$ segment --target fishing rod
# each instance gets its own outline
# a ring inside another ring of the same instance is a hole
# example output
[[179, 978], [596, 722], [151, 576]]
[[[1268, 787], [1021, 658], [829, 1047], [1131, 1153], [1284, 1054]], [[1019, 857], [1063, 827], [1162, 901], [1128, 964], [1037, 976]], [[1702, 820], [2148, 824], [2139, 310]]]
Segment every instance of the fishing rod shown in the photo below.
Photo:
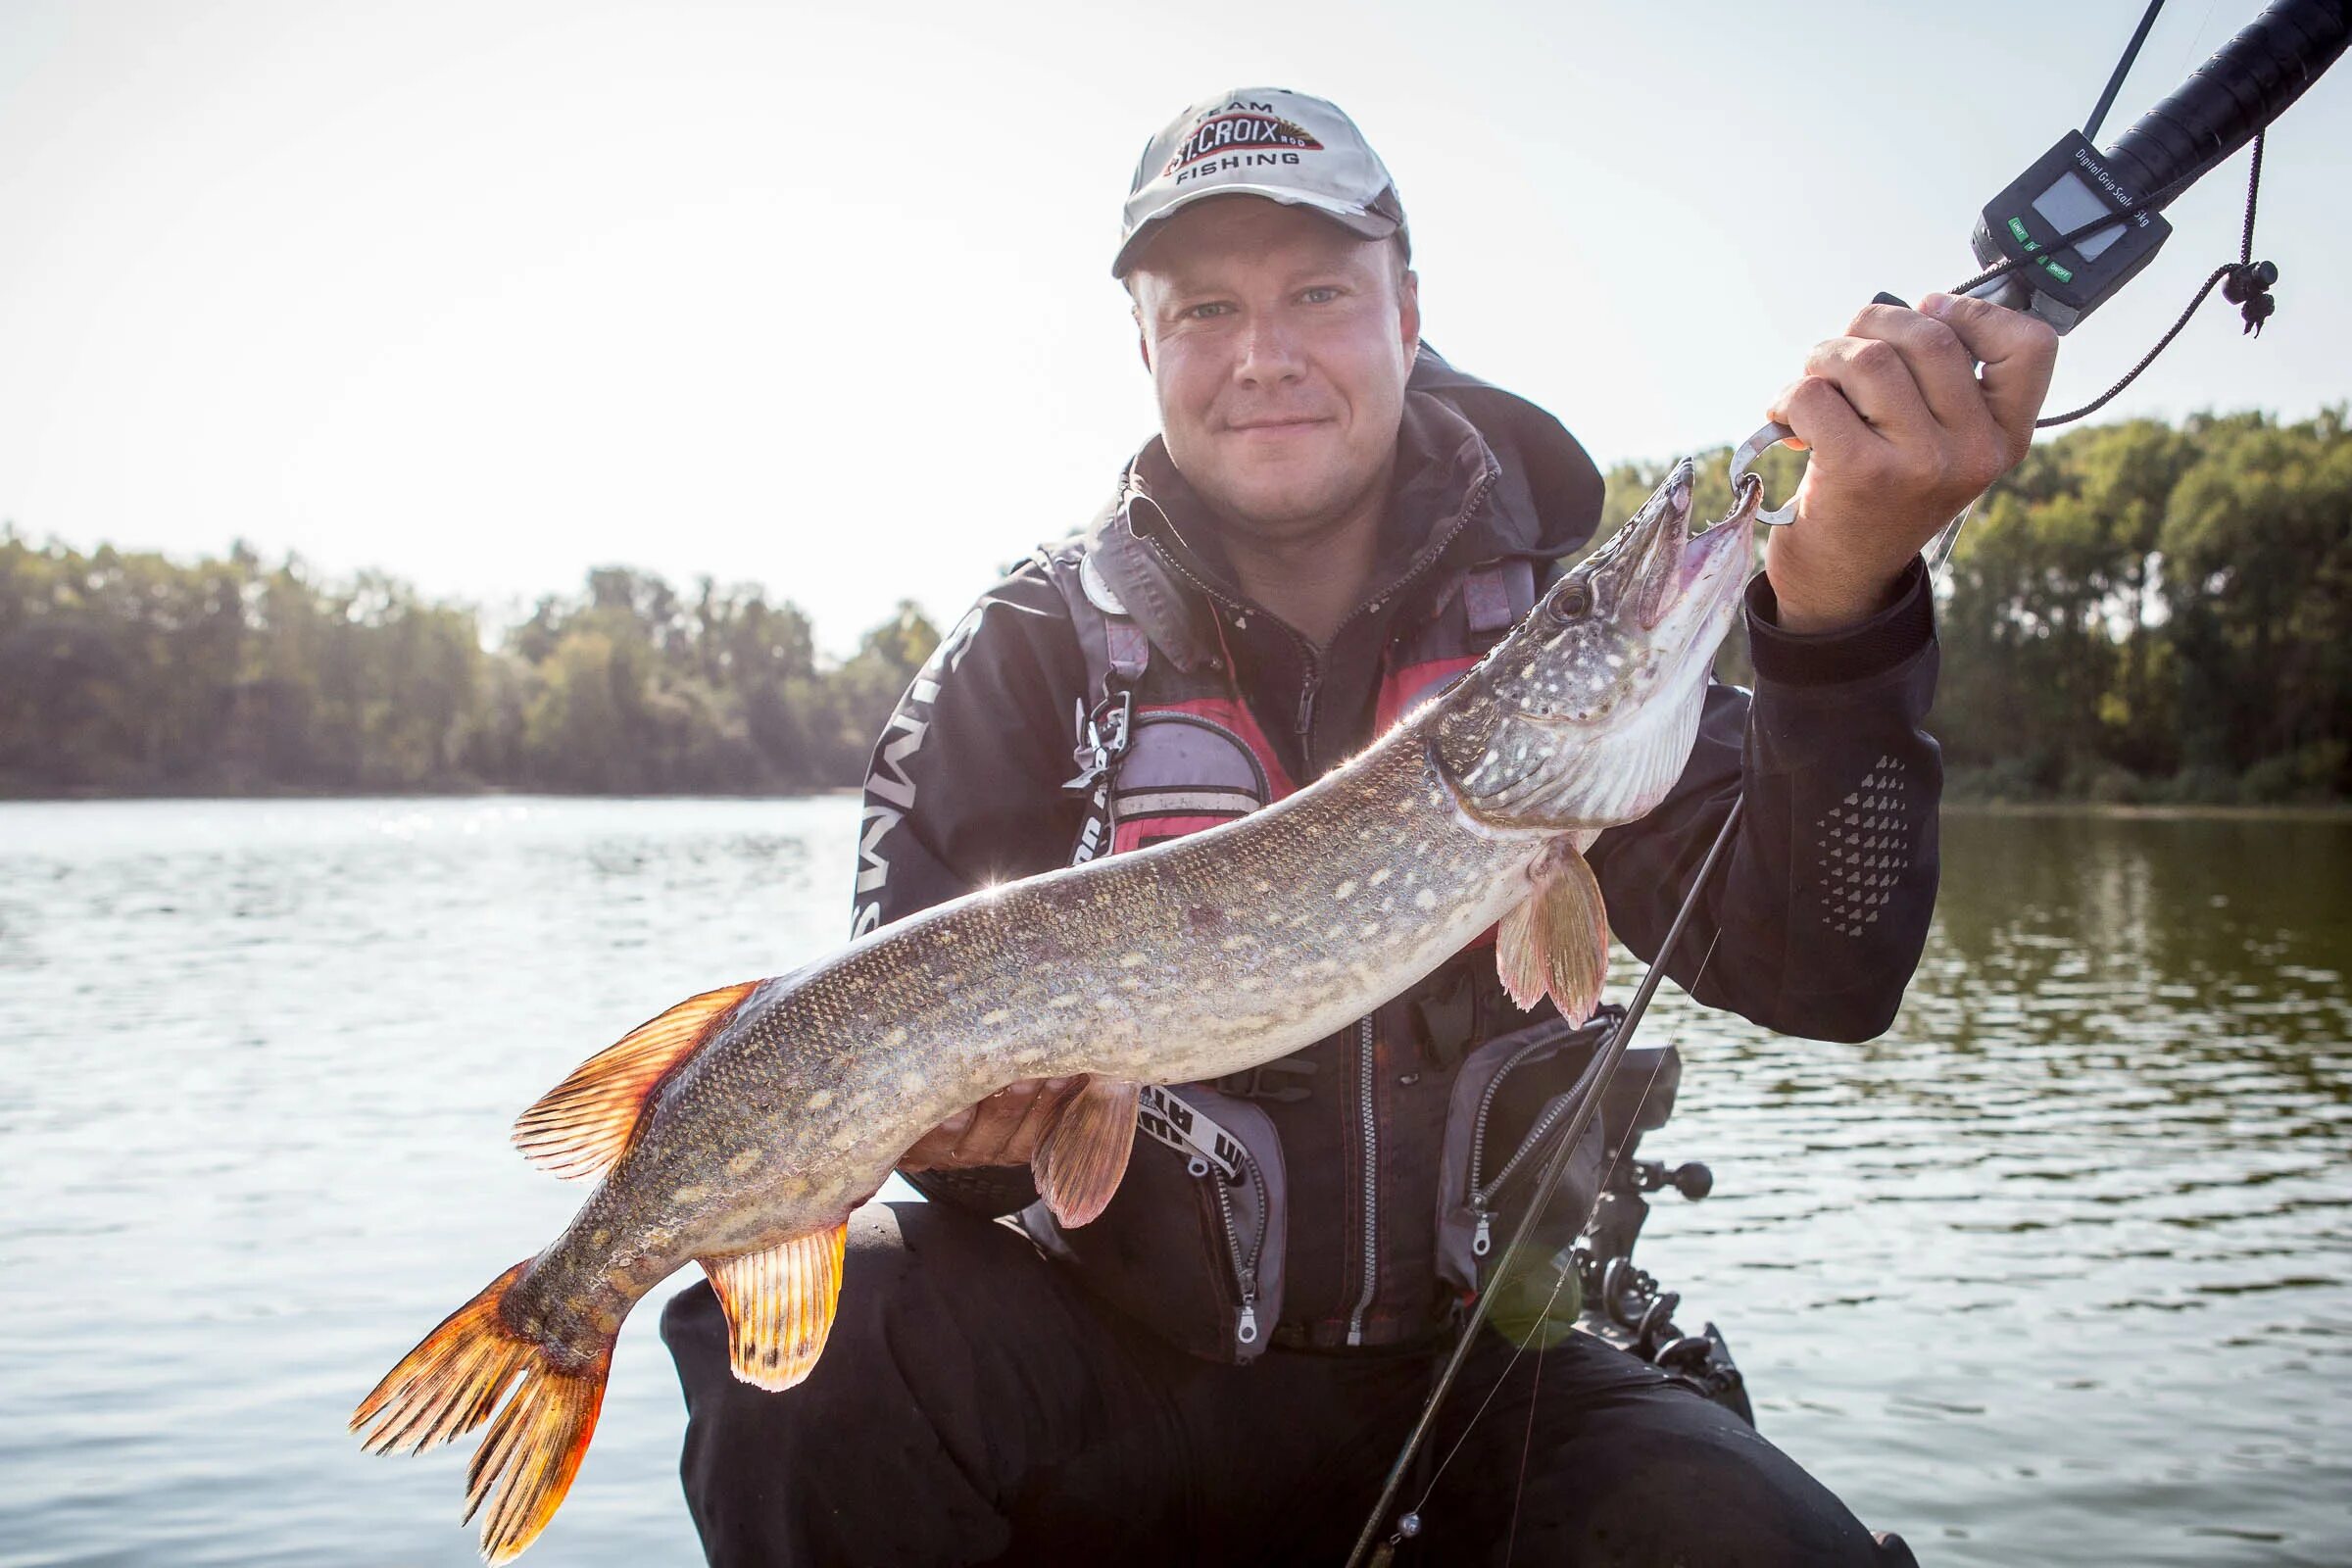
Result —
[[[1970, 240], [1982, 271], [1952, 289], [2037, 317], [2065, 335], [2143, 270], [2172, 232], [2163, 208], [2249, 141], [2254, 154], [2238, 260], [2216, 267], [2168, 332], [2107, 391], [2083, 407], [2036, 421], [2036, 429], [2073, 421], [2102, 408], [2151, 365], [2219, 285], [2254, 333], [2275, 311], [2276, 266], [2251, 259], [2254, 217], [2265, 132], [2352, 44], [2352, 0], [2276, 0], [2103, 151], [2091, 143], [2159, 13], [2163, 0], [2152, 0], [2090, 115], [1983, 207]], [[1558, 1132], [1524, 1209], [1385, 1480], [1346, 1564], [1355, 1568], [1421, 1534], [1418, 1511], [1389, 1517], [1490, 1312], [1497, 1287], [1508, 1278], [1558, 1187], [1742, 815], [1744, 798], [1736, 796], [1624, 1017], [1608, 1038], [1574, 1114]], [[1749, 467], [1761, 452], [1793, 434], [1778, 422], [1765, 424], [1736, 451], [1732, 466], [1737, 514], [1762, 480]], [[1931, 574], [1946, 564], [1972, 502], [1927, 547]], [[1757, 516], [1767, 526], [1793, 521], [1793, 501]]]

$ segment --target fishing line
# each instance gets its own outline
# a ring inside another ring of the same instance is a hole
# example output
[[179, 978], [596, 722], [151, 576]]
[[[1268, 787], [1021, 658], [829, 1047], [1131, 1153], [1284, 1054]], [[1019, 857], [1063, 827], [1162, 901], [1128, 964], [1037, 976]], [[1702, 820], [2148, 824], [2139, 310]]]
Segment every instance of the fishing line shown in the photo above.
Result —
[[[1540, 1400], [1544, 1357], [1548, 1344], [1538, 1348], [1534, 1381], [1529, 1396], [1529, 1408], [1513, 1500], [1503, 1567], [1508, 1568], [1515, 1557], [1516, 1526], [1522, 1510], [1526, 1467], [1532, 1452], [1532, 1435]], [[1669, 1039], [1667, 1052], [1659, 1054], [1635, 1106], [1634, 1120], [1638, 1122], [1641, 1108], [1645, 1103], [1667, 1059], [1678, 1047], [1686, 1019], [1678, 1020], [1675, 1034]], [[1633, 1141], [1629, 1136], [1613, 1152], [1597, 1190], [1606, 1193]], [[1719, 924], [1687, 990], [1694, 995], [1720, 940], [1722, 929]], [[1537, 1321], [1547, 1321], [1574, 1265], [1573, 1261], [1557, 1275], [1549, 1298]]]
[[[1556, 1190], [1569, 1159], [1592, 1121], [1602, 1098], [1600, 1091], [1613, 1076], [1640, 1022], [1665, 974], [1664, 961], [1675, 950], [1714, 869], [1733, 837], [1742, 812], [1744, 797], [1735, 797], [1720, 828], [1696, 871], [1690, 890], [1619, 1024], [1611, 1031], [1593, 1070], [1593, 1090], [1582, 1098], [1540, 1175], [1532, 1197], [1495, 1265], [1495, 1279], [1503, 1278], [1541, 1217], [1544, 1196]], [[1495, 1292], [1479, 1291], [1469, 1317], [1395, 1462], [1348, 1558], [1348, 1568], [1359, 1568], [1381, 1535], [1381, 1526], [1403, 1487], [1407, 1471], [1432, 1431], [1438, 1413], [1476, 1342], [1477, 1333], [1492, 1311]]]

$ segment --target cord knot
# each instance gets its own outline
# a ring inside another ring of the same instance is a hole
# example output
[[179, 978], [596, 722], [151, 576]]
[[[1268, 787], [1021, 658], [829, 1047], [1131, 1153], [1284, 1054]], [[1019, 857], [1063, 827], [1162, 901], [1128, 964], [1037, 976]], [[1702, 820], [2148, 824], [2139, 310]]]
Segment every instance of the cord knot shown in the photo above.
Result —
[[2225, 299], [2239, 306], [2243, 324], [2241, 331], [2259, 336], [2262, 323], [2276, 313], [2277, 303], [2270, 289], [2278, 281], [2278, 271], [2274, 263], [2267, 261], [2258, 262], [2242, 261], [2228, 268], [2222, 289]]

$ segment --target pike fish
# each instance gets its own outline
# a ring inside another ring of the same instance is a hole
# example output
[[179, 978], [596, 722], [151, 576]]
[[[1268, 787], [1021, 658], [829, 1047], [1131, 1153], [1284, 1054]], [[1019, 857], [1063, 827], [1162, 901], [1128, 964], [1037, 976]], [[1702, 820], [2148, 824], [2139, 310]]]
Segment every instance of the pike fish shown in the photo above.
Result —
[[616, 1335], [635, 1302], [687, 1262], [703, 1265], [727, 1315], [734, 1375], [773, 1391], [807, 1378], [823, 1348], [841, 1282], [847, 1220], [923, 1132], [1016, 1079], [1087, 1075], [1032, 1161], [1040, 1195], [1065, 1226], [1093, 1220], [1111, 1199], [1128, 1161], [1141, 1084], [1210, 1080], [1301, 1049], [1392, 998], [1493, 926], [1501, 980], [1523, 1006], [1547, 994], [1572, 1020], [1590, 1016], [1602, 989], [1607, 932], [1601, 894], [1581, 854], [1601, 829], [1647, 813], [1676, 781], [1693, 745], [1708, 668], [1752, 567], [1755, 485], [1717, 526], [1692, 534], [1690, 468], [1684, 463], [1608, 543], [1572, 568], [1480, 663], [1344, 766], [1274, 806], [1215, 830], [974, 893], [879, 930], [793, 973], [706, 992], [660, 1014], [582, 1065], [520, 1117], [514, 1137], [527, 1158], [564, 1176], [602, 1178], [564, 1233], [491, 1283], [403, 1358], [360, 1404], [350, 1424], [372, 1451], [421, 1451], [489, 1423], [469, 1469], [466, 1519], [480, 1512], [484, 1557], [510, 1561], [545, 1528], [572, 1481], [596, 1424]]

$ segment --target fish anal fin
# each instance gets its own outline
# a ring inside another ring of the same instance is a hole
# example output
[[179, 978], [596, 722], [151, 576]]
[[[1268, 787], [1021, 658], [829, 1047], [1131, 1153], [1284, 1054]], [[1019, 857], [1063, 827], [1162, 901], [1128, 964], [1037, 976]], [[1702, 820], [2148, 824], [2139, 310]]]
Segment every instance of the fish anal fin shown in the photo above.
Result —
[[601, 1174], [617, 1161], [633, 1134], [645, 1102], [662, 1078], [721, 1027], [761, 981], [750, 981], [698, 995], [653, 1018], [586, 1061], [522, 1114], [514, 1128], [513, 1140], [530, 1162], [566, 1178]]
[[701, 1260], [728, 1321], [731, 1369], [739, 1380], [772, 1392], [788, 1389], [807, 1377], [819, 1359], [835, 1314], [846, 1248], [847, 1220], [827, 1230], [807, 1233], [763, 1250], [727, 1258]]
[[1527, 1009], [1547, 993], [1570, 1023], [1584, 1023], [1597, 1006], [1605, 978], [1608, 935], [1605, 909], [1597, 883], [1588, 863], [1569, 841], [1561, 840], [1548, 847], [1530, 871], [1533, 894], [1504, 916], [1496, 931], [1496, 967], [1505, 990], [1517, 1005]]
[[1039, 1193], [1059, 1225], [1079, 1227], [1097, 1218], [1115, 1194], [1126, 1169], [1134, 1138], [1141, 1086], [1137, 1081], [1094, 1076], [1066, 1105], [1032, 1156], [1032, 1173]]

